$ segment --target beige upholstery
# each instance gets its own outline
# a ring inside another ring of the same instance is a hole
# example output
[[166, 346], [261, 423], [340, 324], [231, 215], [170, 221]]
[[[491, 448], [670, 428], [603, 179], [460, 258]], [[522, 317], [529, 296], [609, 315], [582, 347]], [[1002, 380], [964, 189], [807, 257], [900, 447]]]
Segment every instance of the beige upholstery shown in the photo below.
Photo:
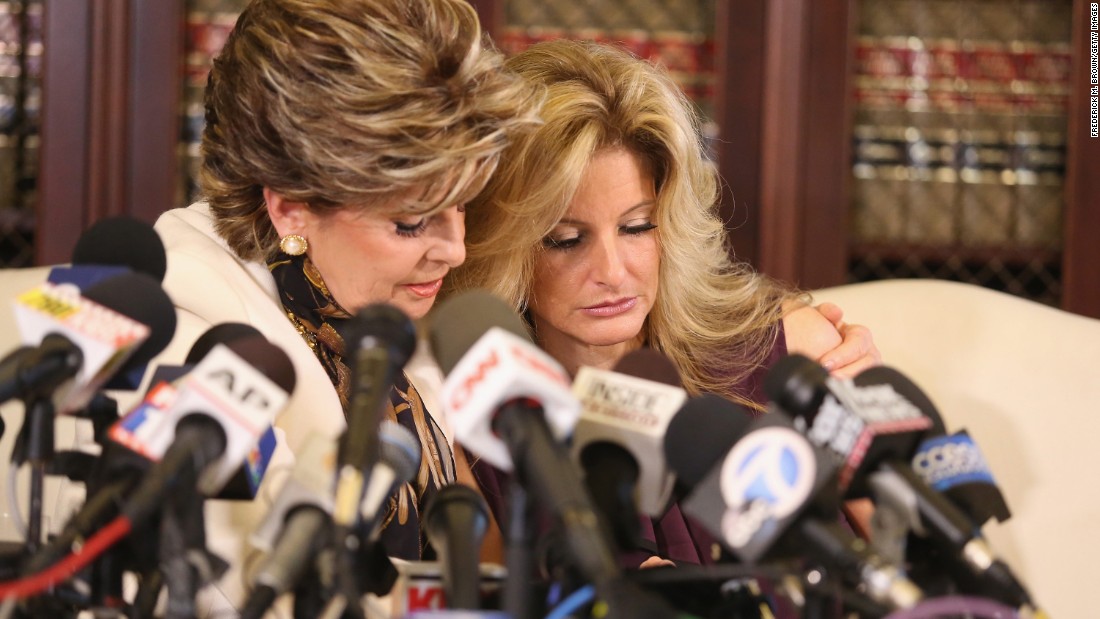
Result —
[[976, 286], [933, 280], [893, 280], [822, 289], [814, 294], [815, 302], [832, 301], [844, 308], [846, 320], [869, 326], [886, 363], [905, 373], [933, 399], [951, 430], [967, 428], [983, 450], [1014, 514], [1008, 522], [987, 524], [984, 531], [994, 548], [1029, 586], [1038, 603], [1056, 618], [1095, 617], [1094, 580], [1100, 558], [1100, 441], [1100, 322]]

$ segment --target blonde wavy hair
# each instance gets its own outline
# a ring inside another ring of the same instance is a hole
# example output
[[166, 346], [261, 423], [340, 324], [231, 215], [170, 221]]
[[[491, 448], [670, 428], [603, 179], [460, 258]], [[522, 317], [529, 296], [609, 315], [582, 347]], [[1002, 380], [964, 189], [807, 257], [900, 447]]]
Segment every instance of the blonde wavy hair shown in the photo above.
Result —
[[402, 199], [410, 213], [430, 214], [448, 206], [463, 203], [479, 191], [496, 166], [509, 137], [537, 123], [535, 89], [502, 69], [503, 56], [485, 45], [475, 10], [465, 0], [253, 0], [245, 9], [212, 68], [205, 94], [206, 122], [202, 140], [201, 189], [216, 218], [218, 232], [241, 258], [253, 260], [272, 256], [279, 242], [263, 201], [263, 187], [270, 187], [291, 201], [304, 202], [317, 212], [341, 208], [368, 208]]
[[643, 330], [648, 344], [663, 353], [678, 367], [690, 393], [713, 392], [758, 409], [736, 386], [765, 360], [774, 344], [784, 302], [796, 293], [730, 259], [727, 231], [717, 213], [719, 181], [715, 166], [706, 157], [700, 131], [700, 120], [691, 103], [664, 71], [613, 46], [557, 39], [535, 45], [509, 59], [505, 66], [544, 90], [541, 127], [509, 145], [494, 176], [467, 208], [467, 261], [451, 274], [449, 291], [483, 287], [509, 301], [519, 313], [526, 310], [539, 253], [546, 250], [541, 241], [565, 214], [591, 158], [604, 148], [625, 147], [647, 162], [656, 182], [657, 202], [654, 214], [660, 250], [659, 290]]

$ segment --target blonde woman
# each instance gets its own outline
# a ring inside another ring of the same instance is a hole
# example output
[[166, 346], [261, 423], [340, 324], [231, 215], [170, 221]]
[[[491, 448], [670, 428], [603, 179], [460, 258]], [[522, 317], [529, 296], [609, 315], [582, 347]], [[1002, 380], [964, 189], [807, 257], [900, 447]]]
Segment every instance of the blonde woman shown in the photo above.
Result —
[[[659, 350], [677, 365], [689, 393], [715, 392], [757, 411], [763, 410], [762, 376], [771, 363], [787, 352], [801, 352], [840, 373], [852, 375], [880, 360], [866, 328], [842, 325], [837, 307], [825, 308], [833, 322], [805, 303], [802, 295], [729, 259], [726, 230], [718, 216], [719, 181], [714, 164], [706, 159], [695, 110], [666, 73], [614, 47], [559, 39], [536, 45], [508, 59], [506, 66], [543, 90], [542, 126], [510, 144], [489, 184], [468, 206], [467, 261], [450, 276], [450, 289], [485, 288], [511, 302], [527, 318], [536, 342], [574, 373], [581, 364], [610, 369], [625, 353], [645, 345]], [[669, 547], [658, 553], [668, 558], [695, 562], [708, 559], [709, 549]], [[665, 523], [664, 537], [684, 539], [682, 526]]]

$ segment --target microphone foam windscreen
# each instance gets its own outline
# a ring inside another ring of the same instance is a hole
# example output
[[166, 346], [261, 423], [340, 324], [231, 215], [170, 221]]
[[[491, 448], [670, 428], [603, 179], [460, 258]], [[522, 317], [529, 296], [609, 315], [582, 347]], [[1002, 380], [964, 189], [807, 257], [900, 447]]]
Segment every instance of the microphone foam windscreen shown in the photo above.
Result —
[[680, 375], [673, 363], [663, 354], [651, 348], [642, 348], [630, 352], [623, 356], [615, 365], [613, 371], [622, 374], [680, 388], [683, 387]]
[[705, 394], [689, 399], [669, 423], [664, 440], [665, 459], [682, 484], [693, 487], [703, 479], [706, 475], [740, 438], [754, 419], [743, 407], [714, 394]]
[[153, 227], [142, 221], [127, 217], [110, 217], [99, 220], [82, 234], [74, 247], [71, 261], [73, 265], [127, 266], [133, 272], [144, 273], [162, 282], [166, 269], [166, 256], [163, 243]]
[[379, 426], [379, 436], [380, 460], [388, 464], [394, 472], [397, 481], [403, 483], [410, 481], [418, 471], [421, 459], [421, 447], [419, 442], [410, 431], [395, 421], [386, 419]]
[[390, 363], [403, 368], [415, 350], [417, 342], [415, 328], [408, 316], [398, 309], [386, 303], [374, 303], [363, 308], [341, 326], [340, 331], [345, 343], [348, 360], [352, 358], [352, 352], [360, 347], [364, 338], [374, 338], [382, 342], [390, 357]]
[[521, 318], [501, 299], [484, 290], [470, 290], [451, 297], [439, 305], [430, 317], [429, 341], [433, 352], [445, 375], [449, 374], [454, 367], [483, 334], [493, 327], [500, 327], [526, 340], [530, 340], [530, 336]]
[[268, 378], [289, 394], [293, 392], [296, 384], [296, 374], [290, 359], [283, 349], [261, 337], [243, 337], [223, 343], [251, 366]]
[[149, 327], [150, 335], [129, 358], [120, 373], [146, 364], [166, 347], [175, 333], [177, 317], [175, 307], [158, 280], [144, 273], [123, 273], [100, 282], [81, 293], [83, 297], [126, 316]]
[[936, 407], [927, 394], [910, 379], [896, 369], [888, 366], [881, 365], [871, 367], [863, 371], [852, 380], [856, 386], [867, 386], [887, 384], [891, 385], [896, 392], [918, 408], [923, 415], [931, 420], [932, 426], [927, 432], [933, 435], [942, 435], [947, 433], [944, 420]]
[[800, 354], [791, 354], [780, 359], [771, 367], [765, 376], [763, 387], [767, 398], [792, 415], [802, 415], [811, 414], [818, 410], [822, 403], [826, 392], [824, 386], [829, 373], [820, 364]]
[[245, 337], [263, 337], [260, 331], [254, 327], [244, 323], [226, 322], [214, 325], [205, 331], [193, 344], [185, 360], [185, 364], [196, 364], [201, 361], [212, 348], [218, 344], [230, 342]]

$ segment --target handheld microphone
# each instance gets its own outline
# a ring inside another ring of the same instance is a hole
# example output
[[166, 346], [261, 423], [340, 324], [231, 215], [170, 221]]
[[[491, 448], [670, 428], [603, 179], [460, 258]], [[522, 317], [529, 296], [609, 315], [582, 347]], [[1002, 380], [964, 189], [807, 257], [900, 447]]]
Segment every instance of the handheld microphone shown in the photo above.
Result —
[[[914, 472], [909, 463], [924, 435], [944, 426], [934, 408], [922, 410], [900, 392], [913, 392], [916, 386], [896, 372], [885, 372], [880, 369], [861, 379], [845, 381], [829, 377], [823, 368], [808, 358], [793, 355], [778, 362], [765, 382], [765, 388], [781, 406], [797, 415], [810, 441], [833, 453], [843, 464], [853, 497], [871, 495], [878, 502], [887, 502], [900, 514], [908, 515], [909, 527], [919, 535], [929, 537], [950, 550], [975, 575], [998, 590], [999, 597], [1018, 607], [1031, 604], [1030, 596], [1004, 562], [997, 559], [971, 520], [945, 497], [934, 491]], [[928, 398], [921, 393], [914, 401], [931, 404]], [[821, 402], [817, 409], [804, 405], [816, 400]], [[801, 397], [812, 392], [818, 394], [810, 398]], [[915, 423], [917, 416], [927, 421]]]
[[424, 529], [431, 544], [439, 556], [441, 565], [445, 602], [448, 608], [475, 610], [480, 609], [480, 581], [479, 558], [481, 546], [489, 523], [487, 506], [484, 500], [475, 490], [461, 484], [451, 484], [440, 489], [425, 508]]
[[923, 597], [919, 589], [873, 553], [838, 522], [839, 498], [835, 492], [836, 465], [817, 451], [781, 413], [773, 412], [754, 421], [746, 411], [721, 398], [712, 396], [691, 399], [670, 424], [664, 447], [667, 459], [681, 481], [694, 488], [680, 506], [715, 534], [740, 560], [754, 565], [767, 558], [797, 556], [807, 552], [824, 565], [837, 568], [846, 583], [864, 588], [871, 600], [897, 608], [909, 608]]

